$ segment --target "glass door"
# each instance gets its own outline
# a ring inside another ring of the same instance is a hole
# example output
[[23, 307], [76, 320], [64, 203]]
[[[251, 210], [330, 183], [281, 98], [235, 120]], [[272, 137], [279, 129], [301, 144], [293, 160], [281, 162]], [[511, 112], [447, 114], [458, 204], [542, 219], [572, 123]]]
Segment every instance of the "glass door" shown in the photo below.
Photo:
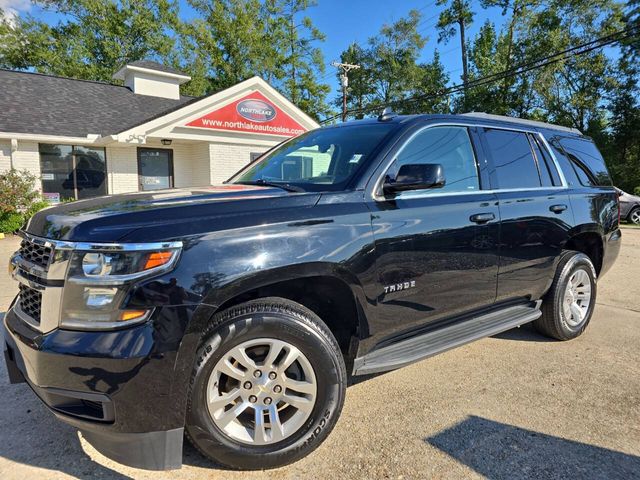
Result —
[[145, 191], [173, 188], [173, 153], [171, 149], [138, 148], [138, 162], [139, 182], [140, 190]]

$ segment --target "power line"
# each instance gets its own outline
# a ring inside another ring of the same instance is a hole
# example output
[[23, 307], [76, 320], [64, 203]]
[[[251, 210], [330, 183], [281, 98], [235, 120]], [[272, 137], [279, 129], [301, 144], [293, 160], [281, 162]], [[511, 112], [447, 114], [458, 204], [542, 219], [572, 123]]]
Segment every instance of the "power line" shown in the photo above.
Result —
[[[406, 99], [391, 102], [384, 106], [390, 106], [401, 103], [404, 104], [416, 102], [422, 100], [428, 100], [435, 99], [455, 93], [467, 88], [474, 88], [503, 79], [515, 76], [559, 62], [563, 60], [567, 60], [575, 56], [582, 55], [595, 50], [634, 36], [633, 31], [640, 27], [636, 27], [619, 31], [599, 38], [530, 62], [516, 66], [498, 73], [479, 78], [470, 82], [457, 84], [447, 88], [439, 92], [411, 97]], [[381, 105], [374, 105], [353, 110], [346, 112], [351, 114], [366, 113], [373, 110], [379, 109]], [[320, 122], [322, 124], [329, 122], [339, 117], [339, 115], [335, 115]]]

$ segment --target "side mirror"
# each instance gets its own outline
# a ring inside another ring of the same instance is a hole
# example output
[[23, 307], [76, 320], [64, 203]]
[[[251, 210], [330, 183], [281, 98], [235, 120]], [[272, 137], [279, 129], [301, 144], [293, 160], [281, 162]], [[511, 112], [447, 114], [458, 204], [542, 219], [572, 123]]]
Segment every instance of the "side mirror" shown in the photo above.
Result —
[[436, 188], [442, 188], [446, 182], [442, 165], [440, 164], [408, 164], [401, 166], [395, 180], [387, 178], [383, 186], [383, 190], [385, 194], [394, 194], [399, 192], [417, 190]]

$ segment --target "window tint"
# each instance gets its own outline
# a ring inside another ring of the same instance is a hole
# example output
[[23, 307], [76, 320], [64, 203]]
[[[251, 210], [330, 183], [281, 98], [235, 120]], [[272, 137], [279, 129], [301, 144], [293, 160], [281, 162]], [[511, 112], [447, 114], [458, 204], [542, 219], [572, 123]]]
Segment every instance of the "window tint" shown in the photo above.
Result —
[[551, 176], [551, 165], [534, 135], [529, 135], [530, 143], [533, 148], [536, 159], [538, 164], [538, 168], [540, 175], [542, 186], [554, 186], [554, 183]]
[[[420, 191], [421, 196], [426, 192], [438, 193], [447, 192], [463, 192], [479, 190], [479, 183], [476, 162], [468, 132], [465, 127], [434, 127], [424, 129], [411, 139], [402, 149], [386, 176], [394, 179], [401, 165], [415, 164], [441, 164], [446, 181], [444, 187]], [[410, 196], [413, 192], [407, 192], [402, 196]]]
[[45, 144], [39, 144], [40, 162], [43, 194], [48, 198], [57, 198], [58, 200], [90, 198], [107, 194], [105, 148], [95, 148], [80, 146]]
[[541, 186], [539, 173], [526, 133], [494, 129], [485, 129], [485, 137], [489, 152], [492, 158], [497, 178], [498, 187], [502, 189], [519, 188], [535, 188]]
[[571, 162], [565, 154], [565, 153], [561, 148], [558, 141], [558, 137], [552, 137], [549, 141], [555, 156], [566, 180], [568, 186], [573, 186], [580, 185], [575, 169], [573, 167]]
[[592, 141], [575, 138], [560, 138], [560, 144], [570, 160], [582, 185], [607, 186], [612, 184], [611, 179], [602, 156]]

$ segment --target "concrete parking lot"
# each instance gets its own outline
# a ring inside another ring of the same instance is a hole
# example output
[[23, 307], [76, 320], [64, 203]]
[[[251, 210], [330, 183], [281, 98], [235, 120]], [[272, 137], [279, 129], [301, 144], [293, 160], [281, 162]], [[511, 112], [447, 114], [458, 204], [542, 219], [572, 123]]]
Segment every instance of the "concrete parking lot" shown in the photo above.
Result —
[[[599, 282], [598, 306], [590, 326], [582, 337], [570, 342], [553, 342], [525, 327], [471, 344], [391, 373], [362, 381], [349, 388], [342, 417], [328, 440], [310, 456], [291, 466], [266, 472], [231, 472], [217, 469], [186, 444], [183, 469], [171, 472], [150, 472], [123, 467], [96, 453], [73, 429], [55, 420], [25, 385], [9, 385], [5, 369], [0, 366], [0, 479], [48, 478], [165, 478], [169, 479], [348, 478], [559, 478], [640, 479], [640, 229], [624, 228], [622, 253], [615, 267]], [[17, 288], [0, 268], [0, 311], [6, 310]], [[15, 239], [0, 240], [0, 266], [18, 246]]]

